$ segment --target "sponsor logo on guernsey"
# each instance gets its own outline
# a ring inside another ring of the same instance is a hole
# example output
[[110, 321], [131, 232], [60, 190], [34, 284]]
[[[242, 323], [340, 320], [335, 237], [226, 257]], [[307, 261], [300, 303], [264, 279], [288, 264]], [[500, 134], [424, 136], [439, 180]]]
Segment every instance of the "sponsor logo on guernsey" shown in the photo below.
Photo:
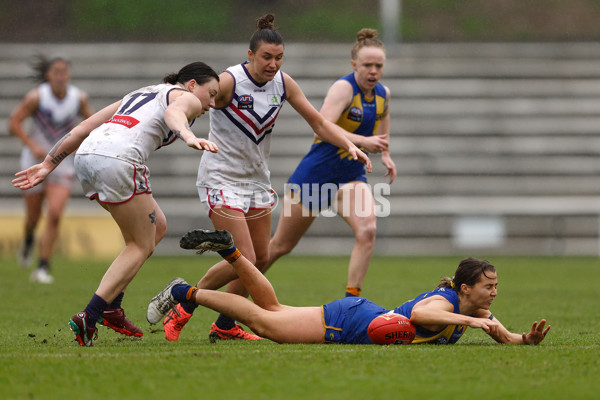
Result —
[[347, 119], [357, 122], [361, 122], [363, 113], [361, 108], [354, 106], [353, 105], [348, 112]]
[[245, 110], [249, 109], [253, 109], [253, 104], [254, 100], [252, 96], [253, 95], [246, 94], [248, 95], [240, 95], [238, 98], [238, 103], [237, 108], [240, 109], [245, 109]]
[[267, 97], [267, 103], [272, 107], [276, 107], [281, 105], [281, 96], [276, 94], [268, 94]]
[[113, 123], [122, 125], [128, 128], [132, 128], [140, 122], [138, 120], [134, 118], [129, 116], [119, 115], [115, 115], [106, 122], [107, 123]]

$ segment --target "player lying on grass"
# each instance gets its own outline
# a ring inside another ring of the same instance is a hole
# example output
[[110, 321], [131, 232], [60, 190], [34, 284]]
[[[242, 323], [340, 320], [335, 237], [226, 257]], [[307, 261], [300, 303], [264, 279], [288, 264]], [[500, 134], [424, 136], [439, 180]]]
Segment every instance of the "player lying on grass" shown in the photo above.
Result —
[[[181, 248], [217, 252], [228, 261], [250, 294], [254, 302], [244, 297], [224, 292], [200, 289], [190, 285], [181, 278], [175, 278], [149, 303], [146, 319], [152, 324], [159, 322], [168, 311], [178, 303], [185, 302], [201, 305], [229, 316], [245, 324], [256, 334], [279, 343], [331, 343], [372, 344], [367, 333], [367, 327], [374, 318], [390, 311], [362, 297], [347, 297], [319, 307], [294, 307], [280, 304], [272, 286], [266, 277], [235, 248], [231, 235], [226, 231], [215, 231], [193, 230], [182, 236], [180, 244]], [[485, 261], [473, 258], [461, 260], [453, 278], [444, 278], [434, 290], [420, 294], [392, 311], [408, 317], [416, 328], [416, 336], [413, 343], [454, 344], [463, 335], [467, 327], [481, 328], [497, 342], [511, 344], [538, 344], [543, 340], [550, 328], [544, 320], [534, 322], [529, 333], [518, 334], [509, 332], [492, 314], [489, 309], [497, 294], [497, 274], [494, 266]]]

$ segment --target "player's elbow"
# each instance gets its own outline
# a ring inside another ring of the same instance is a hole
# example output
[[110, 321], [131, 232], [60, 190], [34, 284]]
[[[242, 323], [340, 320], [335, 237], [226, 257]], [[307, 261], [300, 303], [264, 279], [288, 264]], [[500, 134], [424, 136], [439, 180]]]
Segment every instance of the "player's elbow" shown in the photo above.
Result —
[[19, 124], [20, 126], [20, 122], [15, 116], [11, 116], [7, 122], [7, 128], [10, 134], [14, 136], [16, 136], [16, 134]]
[[413, 309], [411, 313], [410, 320], [413, 325], [421, 325], [426, 322], [422, 311], [418, 309]]

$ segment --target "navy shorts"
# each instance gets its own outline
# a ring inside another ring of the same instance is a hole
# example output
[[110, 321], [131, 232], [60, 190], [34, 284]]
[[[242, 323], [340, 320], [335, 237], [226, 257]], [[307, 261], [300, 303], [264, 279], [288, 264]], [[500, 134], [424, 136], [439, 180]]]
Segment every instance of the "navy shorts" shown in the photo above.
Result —
[[373, 344], [368, 337], [367, 329], [370, 322], [376, 317], [389, 311], [378, 305], [362, 297], [346, 297], [322, 306], [323, 314], [323, 322], [325, 329], [325, 343], [332, 343], [359, 344]]

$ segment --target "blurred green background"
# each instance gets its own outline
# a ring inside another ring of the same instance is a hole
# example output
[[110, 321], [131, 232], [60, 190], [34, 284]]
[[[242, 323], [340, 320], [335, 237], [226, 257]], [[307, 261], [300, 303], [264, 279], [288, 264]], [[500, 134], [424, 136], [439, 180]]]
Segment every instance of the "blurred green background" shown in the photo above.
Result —
[[[50, 1], [30, 0], [0, 0], [0, 42], [82, 42], [137, 41], [159, 42], [180, 41], [245, 42], [255, 27], [255, 19], [266, 12], [273, 12], [286, 41], [346, 41], [362, 27], [381, 28], [379, 20], [380, 0], [217, 0], [54, 0]], [[461, 41], [592, 41], [600, 38], [600, 0], [401, 0], [401, 31], [399, 35], [404, 42]]]

